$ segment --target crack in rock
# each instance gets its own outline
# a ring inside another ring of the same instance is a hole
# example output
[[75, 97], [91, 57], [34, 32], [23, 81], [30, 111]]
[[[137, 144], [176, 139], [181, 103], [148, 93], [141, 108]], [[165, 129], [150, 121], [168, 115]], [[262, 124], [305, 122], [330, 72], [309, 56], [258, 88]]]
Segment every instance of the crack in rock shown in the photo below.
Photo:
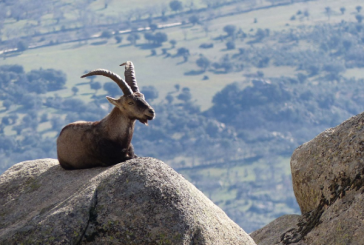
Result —
[[95, 188], [94, 194], [91, 200], [91, 203], [89, 211], [89, 215], [86, 226], [79, 239], [76, 243], [76, 245], [80, 245], [89, 227], [90, 222], [91, 222], [95, 221], [97, 217], [96, 208], [98, 202], [97, 199], [97, 191]]

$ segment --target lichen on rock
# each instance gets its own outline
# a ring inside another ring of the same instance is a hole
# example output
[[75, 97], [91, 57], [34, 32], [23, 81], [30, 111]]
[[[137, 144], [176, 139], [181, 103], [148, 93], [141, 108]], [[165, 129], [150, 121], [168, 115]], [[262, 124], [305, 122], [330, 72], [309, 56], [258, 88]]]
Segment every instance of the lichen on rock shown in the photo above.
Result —
[[183, 177], [163, 162], [150, 158], [137, 158], [110, 167], [68, 171], [61, 168], [57, 160], [47, 159], [24, 162], [15, 165], [0, 176], [0, 244], [156, 244], [255, 244], [253, 240], [218, 207]]
[[[259, 245], [269, 240], [259, 235], [265, 230], [269, 228], [276, 244], [297, 244], [302, 245], [307, 244], [311, 245], [320, 244], [363, 244], [364, 230], [363, 220], [364, 196], [364, 112], [345, 121], [336, 127], [327, 130], [320, 134], [312, 140], [302, 145], [295, 150], [291, 158], [292, 179], [294, 192], [302, 213], [297, 219], [297, 223], [288, 225], [285, 231], [280, 230], [282, 223], [269, 224], [265, 227], [253, 233], [252, 236]], [[262, 243], [258, 243], [257, 239], [261, 239]]]

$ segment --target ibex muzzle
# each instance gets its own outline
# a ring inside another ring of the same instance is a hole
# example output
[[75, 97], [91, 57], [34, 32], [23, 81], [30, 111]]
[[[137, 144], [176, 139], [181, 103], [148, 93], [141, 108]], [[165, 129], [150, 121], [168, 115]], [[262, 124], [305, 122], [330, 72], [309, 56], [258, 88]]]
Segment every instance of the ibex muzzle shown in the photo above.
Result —
[[98, 69], [90, 72], [82, 76], [82, 78], [87, 76], [98, 75], [106, 76], [116, 82], [123, 92], [124, 95], [117, 99], [113, 98], [107, 96], [108, 101], [115, 106], [110, 113], [100, 121], [94, 122], [79, 121], [66, 125], [62, 130], [57, 140], [57, 155], [61, 166], [66, 169], [78, 169], [113, 165], [136, 157], [131, 142], [134, 130], [135, 121], [138, 120], [143, 124], [148, 125], [148, 120], [153, 120], [155, 116], [154, 110], [145, 100], [144, 96], [139, 90], [135, 77], [134, 67], [132, 62], [129, 61], [121, 65], [125, 65], [125, 82], [121, 77], [114, 73], [103, 69]]

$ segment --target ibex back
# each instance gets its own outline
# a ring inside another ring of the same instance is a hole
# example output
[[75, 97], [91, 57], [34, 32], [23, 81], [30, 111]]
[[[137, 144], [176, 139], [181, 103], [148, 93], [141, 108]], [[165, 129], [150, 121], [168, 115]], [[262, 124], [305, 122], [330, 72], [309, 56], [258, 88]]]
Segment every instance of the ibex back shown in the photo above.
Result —
[[98, 75], [106, 76], [116, 82], [123, 92], [125, 94], [117, 99], [112, 98], [107, 96], [108, 101], [115, 106], [109, 114], [101, 120], [94, 122], [79, 121], [66, 125], [62, 130], [57, 140], [57, 153], [59, 162], [62, 167], [66, 169], [79, 169], [113, 165], [135, 157], [134, 150], [131, 142], [134, 130], [135, 121], [137, 120], [146, 125], [148, 120], [154, 119], [155, 113], [153, 109], [145, 100], [144, 95], [140, 92], [136, 82], [133, 63], [129, 61], [120, 65], [125, 65], [125, 82], [121, 77], [114, 73], [103, 69], [98, 69], [90, 72], [82, 76], [82, 78], [87, 76]]

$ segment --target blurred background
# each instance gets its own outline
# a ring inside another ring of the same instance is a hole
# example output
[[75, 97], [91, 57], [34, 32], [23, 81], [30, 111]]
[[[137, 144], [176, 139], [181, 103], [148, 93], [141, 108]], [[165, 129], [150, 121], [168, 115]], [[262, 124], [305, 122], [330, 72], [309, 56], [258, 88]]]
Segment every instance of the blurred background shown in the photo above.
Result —
[[43, 158], [56, 158], [56, 139], [62, 127], [71, 122], [79, 120], [98, 121], [112, 109], [105, 96], [119, 96], [123, 93], [112, 81], [99, 77], [79, 78], [85, 72], [98, 68], [106, 68], [123, 76], [124, 68], [118, 65], [128, 60], [133, 61], [139, 86], [150, 104], [155, 108], [157, 116], [147, 127], [137, 121], [133, 141], [136, 153], [140, 156], [150, 156], [163, 160], [195, 185], [247, 232], [253, 231], [282, 215], [300, 212], [292, 190], [289, 160], [294, 149], [326, 129], [335, 126], [364, 109], [364, 37], [362, 1], [356, 0], [156, 0], [113, 1], [109, 0], [0, 0], [0, 174], [19, 161]]

